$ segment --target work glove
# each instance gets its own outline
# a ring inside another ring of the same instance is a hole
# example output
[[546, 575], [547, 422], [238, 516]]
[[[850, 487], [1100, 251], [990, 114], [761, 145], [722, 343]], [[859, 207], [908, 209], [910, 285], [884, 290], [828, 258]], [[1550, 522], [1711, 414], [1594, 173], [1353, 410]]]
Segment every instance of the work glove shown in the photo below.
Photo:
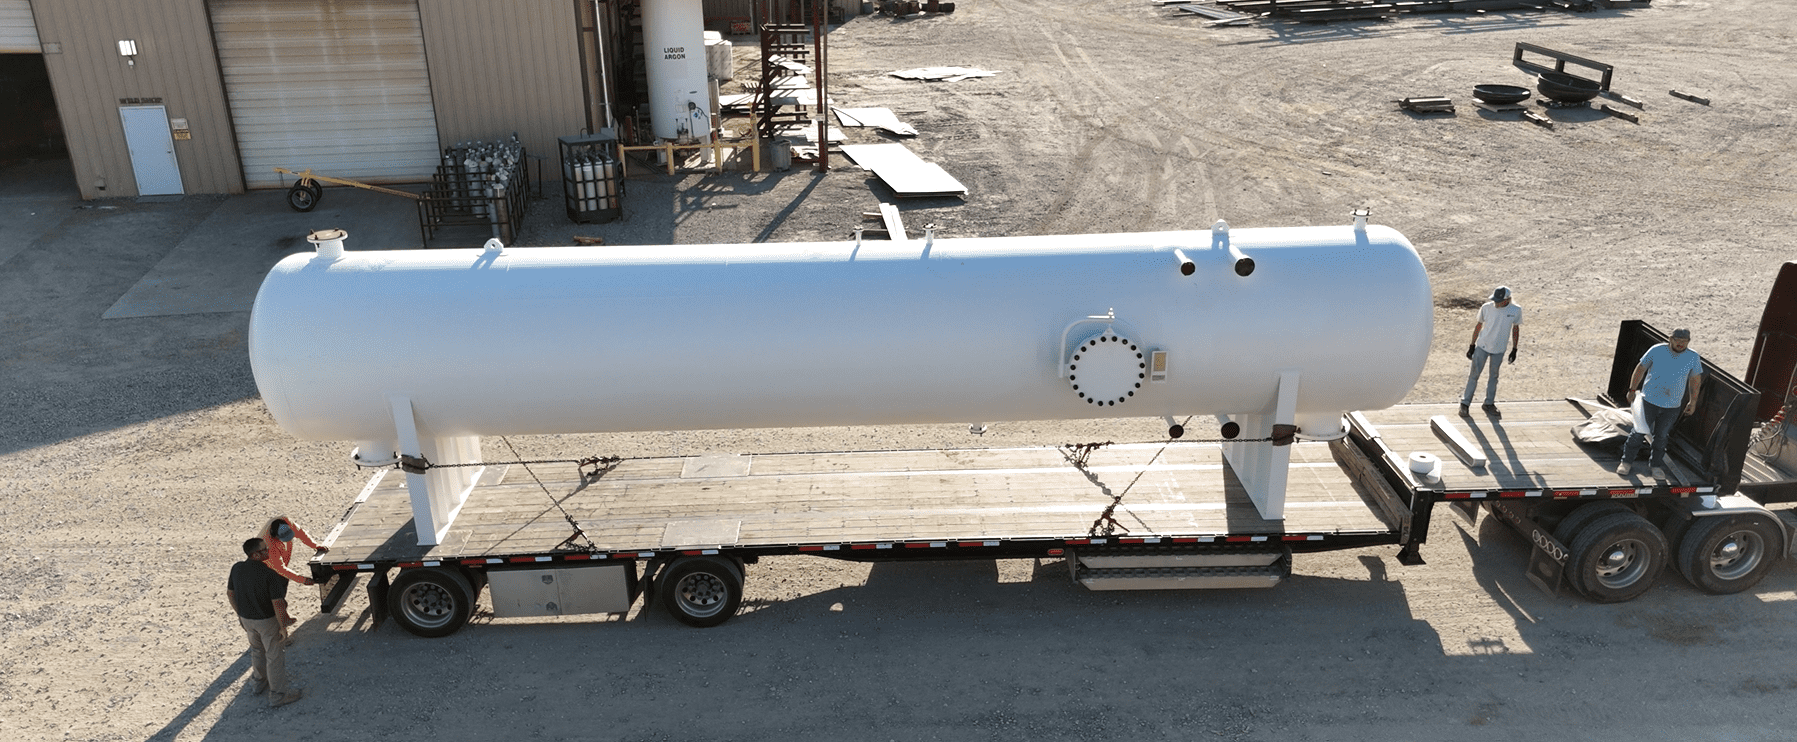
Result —
[[1509, 352], [1508, 357], [1508, 361], [1510, 364], [1514, 364], [1517, 358], [1517, 354], [1518, 348], [1512, 347]]
[[1472, 359], [1474, 355], [1476, 345], [1471, 344], [1470, 343], [1465, 355], [1468, 360]]

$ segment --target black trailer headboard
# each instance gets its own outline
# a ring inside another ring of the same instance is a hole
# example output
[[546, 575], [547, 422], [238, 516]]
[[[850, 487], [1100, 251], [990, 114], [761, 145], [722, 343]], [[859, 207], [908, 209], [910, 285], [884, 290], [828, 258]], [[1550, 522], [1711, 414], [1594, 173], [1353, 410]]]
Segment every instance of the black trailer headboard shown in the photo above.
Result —
[[[1702, 365], [1704, 374], [1695, 415], [1681, 417], [1674, 427], [1674, 439], [1682, 439], [1701, 454], [1700, 466], [1707, 480], [1718, 483], [1724, 492], [1734, 492], [1740, 482], [1742, 468], [1761, 393], [1704, 357]], [[1667, 335], [1640, 319], [1621, 322], [1606, 396], [1619, 406], [1624, 406], [1629, 383], [1642, 355], [1654, 345], [1668, 341]]]
[[1762, 396], [1755, 415], [1757, 421], [1770, 420], [1793, 394], [1792, 385], [1797, 382], [1797, 263], [1786, 262], [1781, 268], [1763, 313], [1744, 381], [1760, 391]]

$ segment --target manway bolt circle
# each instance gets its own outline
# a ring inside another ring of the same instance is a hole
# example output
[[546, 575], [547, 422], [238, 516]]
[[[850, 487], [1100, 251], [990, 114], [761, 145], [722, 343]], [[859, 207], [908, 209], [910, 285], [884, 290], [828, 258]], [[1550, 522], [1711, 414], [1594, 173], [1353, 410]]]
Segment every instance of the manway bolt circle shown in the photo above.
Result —
[[[1069, 382], [1080, 398], [1092, 405], [1110, 407], [1129, 400], [1140, 386], [1138, 380], [1146, 376], [1139, 371], [1146, 368], [1139, 345], [1107, 328], [1104, 332], [1080, 344], [1072, 360], [1078, 363], [1069, 363], [1067, 367]], [[1077, 369], [1077, 378], [1073, 373]]]

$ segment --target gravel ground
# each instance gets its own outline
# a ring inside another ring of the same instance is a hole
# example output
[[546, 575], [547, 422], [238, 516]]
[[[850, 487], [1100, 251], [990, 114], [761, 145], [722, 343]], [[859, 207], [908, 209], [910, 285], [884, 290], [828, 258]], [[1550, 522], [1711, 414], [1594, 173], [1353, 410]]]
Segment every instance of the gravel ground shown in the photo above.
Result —
[[[290, 666], [309, 697], [273, 712], [243, 689], [248, 662], [221, 590], [238, 542], [276, 511], [326, 531], [362, 484], [342, 445], [296, 441], [275, 427], [257, 398], [244, 351], [244, 313], [97, 319], [219, 201], [96, 206], [35, 189], [42, 172], [8, 169], [0, 188], [0, 575], [0, 739], [246, 739], [275, 733], [298, 738], [923, 739], [1559, 740], [1787, 740], [1797, 679], [1787, 627], [1797, 602], [1797, 572], [1782, 566], [1752, 592], [1723, 599], [1701, 595], [1670, 573], [1643, 599], [1609, 607], [1539, 593], [1521, 576], [1526, 549], [1502, 526], [1438, 518], [1421, 567], [1398, 567], [1392, 547], [1300, 557], [1293, 580], [1275, 590], [1123, 595], [1083, 592], [1059, 562], [857, 565], [798, 558], [768, 559], [750, 571], [745, 614], [714, 630], [689, 630], [654, 610], [615, 620], [494, 620], [430, 642], [387, 625], [373, 632], [360, 591], [336, 615], [317, 615], [303, 598]], [[1218, 28], [1138, 2], [966, 0], [952, 17], [853, 20], [831, 36], [835, 99], [852, 107], [889, 106], [923, 133], [910, 146], [968, 184], [969, 198], [901, 203], [908, 225], [937, 224], [943, 236], [1075, 233], [1343, 223], [1357, 206], [1411, 237], [1430, 269], [1439, 308], [1434, 354], [1409, 401], [1449, 401], [1463, 382], [1472, 304], [1496, 283], [1510, 284], [1526, 311], [1520, 360], [1503, 374], [1505, 399], [1553, 399], [1597, 390], [1619, 319], [1692, 327], [1700, 353], [1743, 371], [1762, 303], [1797, 220], [1791, 10], [1775, 0], [1662, 0], [1634, 11], [1415, 16], [1394, 22]], [[631, 181], [626, 223], [574, 228], [545, 208], [525, 241], [550, 245], [578, 232], [624, 244], [843, 239], [888, 192], [854, 167], [823, 174], [642, 176]], [[976, 440], [961, 426], [550, 436], [515, 441], [525, 456], [1038, 444], [1156, 436], [1154, 420], [1002, 425]], [[1471, 107], [1472, 84], [1527, 82], [1508, 62], [1516, 40], [1560, 48], [1617, 65], [1615, 89], [1648, 101], [1639, 126], [1590, 111], [1552, 111], [1553, 132]], [[997, 69], [999, 76], [933, 85], [887, 77], [885, 71], [943, 63]], [[1458, 116], [1413, 117], [1390, 102], [1411, 95], [1453, 95]], [[1671, 88], [1713, 98], [1709, 108], [1666, 96]]]

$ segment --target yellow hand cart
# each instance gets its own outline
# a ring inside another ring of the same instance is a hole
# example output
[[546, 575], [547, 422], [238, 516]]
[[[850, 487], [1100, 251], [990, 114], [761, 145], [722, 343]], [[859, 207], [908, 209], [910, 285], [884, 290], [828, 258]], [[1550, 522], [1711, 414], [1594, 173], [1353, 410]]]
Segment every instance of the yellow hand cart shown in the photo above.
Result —
[[414, 200], [419, 200], [421, 195], [350, 180], [314, 174], [311, 170], [297, 171], [276, 167], [275, 172], [294, 176], [299, 179], [288, 189], [288, 205], [297, 212], [308, 212], [314, 209], [322, 198], [323, 192], [321, 182], [347, 186], [405, 197]]

